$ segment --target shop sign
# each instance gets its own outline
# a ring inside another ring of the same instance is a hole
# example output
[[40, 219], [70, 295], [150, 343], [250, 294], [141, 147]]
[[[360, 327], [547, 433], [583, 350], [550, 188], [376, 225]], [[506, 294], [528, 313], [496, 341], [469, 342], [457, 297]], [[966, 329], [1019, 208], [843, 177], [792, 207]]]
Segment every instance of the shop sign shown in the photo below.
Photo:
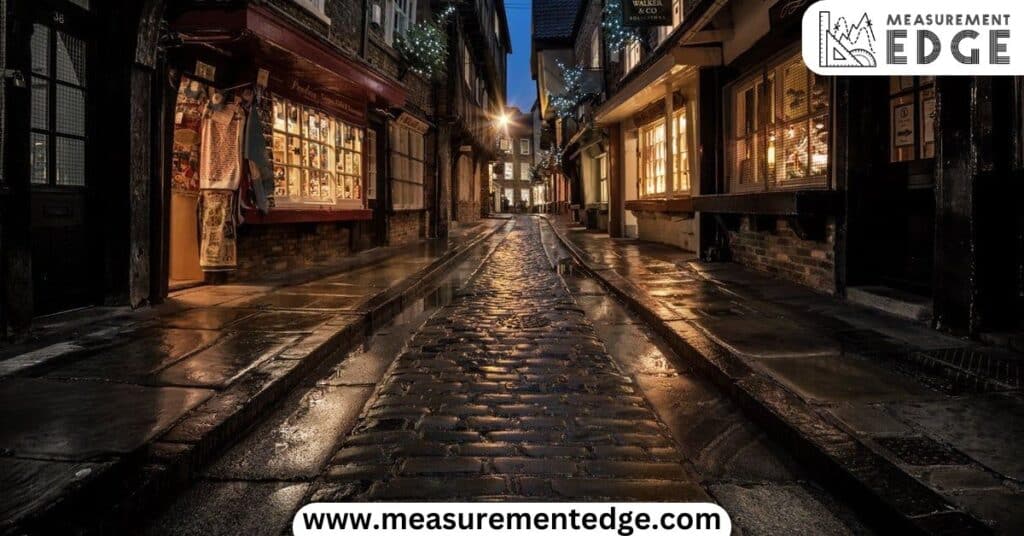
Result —
[[209, 64], [196, 60], [195, 73], [194, 73], [197, 78], [203, 79], [211, 82], [215, 81], [216, 68]]
[[406, 112], [402, 112], [395, 122], [400, 126], [407, 128], [421, 135], [425, 134], [429, 128], [429, 124], [417, 118]]
[[623, 12], [623, 25], [630, 27], [672, 26], [671, 0], [622, 0]]

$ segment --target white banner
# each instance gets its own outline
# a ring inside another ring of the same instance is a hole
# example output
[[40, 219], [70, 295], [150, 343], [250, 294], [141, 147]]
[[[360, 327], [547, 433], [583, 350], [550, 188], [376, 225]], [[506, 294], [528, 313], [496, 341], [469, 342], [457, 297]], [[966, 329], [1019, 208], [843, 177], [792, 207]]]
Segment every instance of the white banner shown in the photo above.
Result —
[[991, 75], [1024, 75], [1024, 2], [1001, 0], [973, 0], [968, 2], [948, 0], [864, 0], [857, 2], [846, 0], [823, 0], [813, 4], [805, 12], [802, 23], [802, 49], [804, 62], [814, 72], [823, 75], [869, 76], [886, 75], [920, 76]]
[[292, 529], [295, 536], [335, 534], [358, 535], [419, 535], [435, 532], [451, 535], [490, 535], [543, 536], [574, 534], [628, 536], [644, 534], [693, 534], [727, 536], [731, 533], [731, 522], [727, 513], [717, 505], [709, 503], [432, 503], [315, 503], [304, 506], [294, 517]]

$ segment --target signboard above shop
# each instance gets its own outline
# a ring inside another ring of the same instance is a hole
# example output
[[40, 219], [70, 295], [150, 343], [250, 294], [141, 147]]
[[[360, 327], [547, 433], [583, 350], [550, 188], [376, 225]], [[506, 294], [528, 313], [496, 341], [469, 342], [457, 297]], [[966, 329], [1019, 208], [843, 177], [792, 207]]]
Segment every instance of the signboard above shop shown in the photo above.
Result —
[[669, 26], [673, 25], [672, 8], [672, 0], [622, 0], [623, 25], [629, 27], [642, 27]]

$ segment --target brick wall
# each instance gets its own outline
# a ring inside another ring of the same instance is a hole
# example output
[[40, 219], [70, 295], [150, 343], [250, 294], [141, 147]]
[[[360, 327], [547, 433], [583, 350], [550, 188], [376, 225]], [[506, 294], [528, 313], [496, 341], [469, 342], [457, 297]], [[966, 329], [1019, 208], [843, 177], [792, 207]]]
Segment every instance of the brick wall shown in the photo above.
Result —
[[479, 201], [467, 201], [459, 200], [456, 209], [456, 217], [457, 221], [464, 224], [479, 221], [481, 218], [481, 207]]
[[392, 246], [399, 246], [413, 243], [425, 237], [425, 224], [424, 211], [418, 210], [413, 211], [405, 211], [392, 214], [389, 219], [388, 238], [388, 244]]
[[835, 220], [830, 218], [826, 225], [825, 241], [803, 240], [794, 232], [785, 218], [775, 219], [775, 229], [756, 230], [751, 217], [743, 217], [738, 231], [729, 231], [729, 247], [734, 261], [756, 270], [764, 272], [832, 294], [836, 293], [834, 248], [835, 234]]
[[309, 223], [262, 225], [242, 225], [238, 230], [238, 269], [228, 274], [228, 280], [243, 280], [263, 277], [267, 275], [333, 261], [351, 254], [350, 241], [352, 223], [340, 222]]

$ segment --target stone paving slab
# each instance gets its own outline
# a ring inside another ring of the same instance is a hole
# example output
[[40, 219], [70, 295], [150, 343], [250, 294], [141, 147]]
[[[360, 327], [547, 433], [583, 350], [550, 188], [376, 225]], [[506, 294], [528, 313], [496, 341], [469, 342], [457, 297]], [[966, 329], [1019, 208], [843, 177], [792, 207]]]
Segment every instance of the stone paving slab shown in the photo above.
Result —
[[550, 266], [539, 241], [538, 221], [522, 219], [473, 280], [456, 295], [455, 300], [428, 320], [388, 372], [354, 428], [335, 455], [317, 497], [341, 500], [481, 499], [519, 497], [554, 500], [611, 498], [641, 500], [709, 500], [677, 453], [666, 462], [652, 459], [659, 450], [675, 448], [670, 433], [651, 411], [631, 379], [619, 371], [584, 314]]
[[[341, 312], [338, 300], [351, 298], [346, 294], [290, 293], [288, 289], [311, 281], [281, 278], [273, 285], [245, 284], [195, 288], [175, 294], [163, 306], [105, 317], [96, 336], [53, 329], [54, 336], [74, 336], [72, 344], [51, 343], [49, 350], [25, 360], [13, 355], [8, 377], [0, 379], [0, 419], [0, 449], [7, 455], [90, 462], [98, 456], [114, 461], [111, 466], [97, 465], [93, 471], [105, 476], [116, 470], [118, 477], [91, 478], [86, 484], [65, 486], [56, 501], [11, 507], [22, 519], [7, 519], [8, 523], [29, 523], [21, 531], [61, 532], [84, 523], [111, 522], [111, 517], [125, 514], [95, 510], [95, 497], [120, 503], [118, 513], [139, 508], [179, 482], [252, 423], [330, 354], [358, 345], [372, 321], [392, 317], [412, 295], [424, 292], [443, 269], [472, 251], [473, 247], [501, 228], [496, 222], [478, 226], [454, 249], [430, 247], [383, 270], [390, 286], [370, 290], [354, 312]], [[238, 303], [291, 294], [311, 299], [302, 303], [315, 311], [240, 307]], [[175, 328], [156, 327], [165, 316]], [[349, 389], [324, 387], [328, 391]]]
[[44, 379], [15, 378], [0, 384], [0, 449], [13, 455], [27, 457], [53, 456], [73, 460], [89, 460], [98, 456], [132, 452], [167, 429], [175, 422], [213, 394], [211, 390], [170, 387], [150, 387], [99, 382], [66, 382]]
[[[741, 314], [667, 321], [662, 310], [666, 299], [677, 299], [667, 305], [677, 309], [687, 305], [659, 282], [660, 297], [650, 295], [642, 278], [660, 276], [643, 269], [648, 257], [632, 255], [648, 245], [633, 241], [630, 257], [621, 254], [621, 243], [582, 232], [571, 232], [558, 221], [548, 220], [567, 246], [587, 269], [639, 313], [683, 355], [727, 390], [777, 436], [810, 455], [807, 462], [861, 490], [855, 494], [866, 507], [893, 515], [892, 522], [927, 532], [954, 530], [966, 533], [983, 533], [991, 529], [1009, 534], [1024, 515], [1018, 510], [981, 509], [960, 500], [960, 493], [948, 491], [950, 479], [924, 478], [916, 467], [905, 463], [882, 445], [907, 445], [906, 459], [914, 459], [931, 444], [970, 455], [967, 482], [983, 467], [998, 467], [996, 478], [1004, 486], [998, 490], [1024, 499], [1016, 485], [1015, 449], [1008, 439], [1023, 437], [1012, 420], [1017, 413], [1004, 407], [973, 411], [974, 400], [953, 396], [956, 382], [924, 380], [924, 371], [914, 372], [907, 352], [945, 347], [960, 348], [966, 343], [892, 318], [885, 318], [824, 296], [809, 295], [805, 289], [787, 289], [791, 285], [731, 266], [675, 262], [738, 298], [746, 308]], [[635, 258], [629, 276], [586, 263], [602, 248], [620, 264]], [[759, 336], [782, 343], [780, 354], [767, 359], [745, 348], [756, 350]], [[809, 341], [818, 341], [823, 354], [814, 358], [799, 354]], [[1019, 393], [1005, 393], [1005, 400], [1019, 401]], [[707, 328], [710, 322], [720, 323], [717, 333]], [[784, 355], [791, 349], [798, 357]]]

